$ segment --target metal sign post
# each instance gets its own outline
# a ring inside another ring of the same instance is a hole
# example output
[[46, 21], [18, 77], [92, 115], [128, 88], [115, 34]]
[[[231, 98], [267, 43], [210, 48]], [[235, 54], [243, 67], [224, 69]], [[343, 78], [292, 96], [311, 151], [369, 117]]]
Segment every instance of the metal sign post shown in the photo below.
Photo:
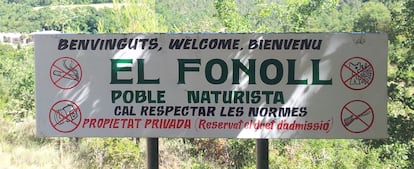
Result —
[[268, 139], [256, 139], [256, 168], [259, 169], [269, 169], [269, 146]]
[[148, 169], [158, 169], [159, 167], [159, 148], [158, 144], [159, 142], [158, 138], [147, 138], [147, 165]]

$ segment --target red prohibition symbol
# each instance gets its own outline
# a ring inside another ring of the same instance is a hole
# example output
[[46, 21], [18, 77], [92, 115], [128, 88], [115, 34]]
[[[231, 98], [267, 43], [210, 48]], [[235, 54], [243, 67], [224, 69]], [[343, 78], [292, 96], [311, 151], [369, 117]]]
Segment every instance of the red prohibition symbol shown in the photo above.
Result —
[[342, 108], [341, 113], [341, 122], [345, 129], [352, 133], [362, 133], [368, 130], [372, 125], [374, 121], [374, 113], [373, 109], [367, 102], [360, 100], [353, 100], [349, 102]]
[[81, 111], [78, 105], [72, 101], [68, 100], [63, 100], [56, 102], [51, 108], [49, 114], [49, 121], [52, 127], [56, 130], [62, 133], [69, 133], [77, 129], [80, 124], [82, 116]]
[[362, 57], [355, 56], [355, 57], [350, 58], [343, 63], [341, 67], [340, 73], [341, 79], [344, 85], [350, 89], [353, 90], [362, 90], [366, 88], [373, 82], [374, 76], [374, 68], [372, 64], [366, 59]]
[[80, 83], [82, 76], [82, 69], [78, 61], [70, 57], [62, 57], [57, 59], [56, 59], [53, 63], [50, 68], [50, 78], [53, 84], [59, 88], [62, 89], [71, 89], [75, 87]]

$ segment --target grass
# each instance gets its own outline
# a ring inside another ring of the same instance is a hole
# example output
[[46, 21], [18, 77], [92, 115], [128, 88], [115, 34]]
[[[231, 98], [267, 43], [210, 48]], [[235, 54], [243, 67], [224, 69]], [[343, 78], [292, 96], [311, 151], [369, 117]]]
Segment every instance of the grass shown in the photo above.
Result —
[[[132, 138], [84, 138], [80, 139], [68, 138], [39, 138], [35, 136], [35, 120], [30, 118], [23, 119], [23, 121], [18, 123], [0, 117], [0, 169], [51, 169], [60, 168], [64, 169], [81, 168], [113, 168], [117, 169], [132, 168], [147, 168], [146, 152], [146, 139], [142, 139], [138, 142]], [[380, 149], [370, 149], [358, 140], [276, 140], [270, 140], [270, 165], [276, 168], [289, 168], [293, 165], [300, 165], [304, 168], [328, 168], [335, 166], [344, 168], [352, 166], [363, 166], [367, 164], [379, 167], [383, 165], [391, 166], [392, 162], [384, 163], [379, 161]], [[241, 168], [246, 169], [254, 168], [254, 145], [247, 144], [247, 140], [239, 139], [197, 139], [193, 140], [177, 138], [159, 138], [159, 169], [172, 169], [176, 168], [185, 169]], [[235, 163], [248, 161], [253, 163], [243, 163], [243, 167], [238, 167]], [[403, 152], [396, 155], [407, 154]]]
[[59, 152], [55, 150], [53, 146], [49, 145], [45, 145], [28, 147], [20, 145], [6, 144], [2, 144], [2, 148], [0, 151], [0, 157], [1, 155], [0, 162], [0, 168], [9, 169], [15, 168], [24, 169], [34, 169], [38, 168], [41, 169], [68, 168], [76, 168], [76, 162], [68, 155], [63, 155], [61, 159]]
[[[72, 138], [38, 138], [35, 134], [36, 123], [34, 119], [26, 118], [21, 122], [14, 122], [0, 117], [0, 169], [51, 169], [60, 168], [64, 169], [81, 168], [129, 168], [121, 164], [113, 166], [110, 161], [114, 162], [116, 161], [129, 160], [122, 158], [135, 156], [135, 160], [125, 162], [134, 165], [138, 165], [138, 168], [146, 168], [146, 140], [142, 138], [136, 146], [134, 140], [130, 138], [82, 138], [78, 145], [74, 145]], [[159, 159], [160, 169], [175, 168], [188, 168], [193, 161], [188, 160], [189, 155], [186, 155], [185, 149], [181, 149], [183, 144], [180, 139], [165, 139], [159, 140]], [[114, 159], [118, 155], [109, 156], [117, 149], [121, 149], [121, 157]], [[127, 151], [134, 148], [129, 146], [134, 146], [141, 151], [137, 153]], [[105, 145], [115, 141], [113, 140], [118, 140], [117, 144]], [[109, 147], [115, 147], [116, 149], [106, 149]], [[129, 156], [128, 153], [136, 153]]]
[[35, 137], [35, 120], [28, 120], [14, 124], [1, 118], [0, 123], [0, 169], [38, 169], [71, 168], [76, 168], [77, 162], [73, 158], [70, 153], [60, 153], [56, 148], [54, 142], [38, 138]]

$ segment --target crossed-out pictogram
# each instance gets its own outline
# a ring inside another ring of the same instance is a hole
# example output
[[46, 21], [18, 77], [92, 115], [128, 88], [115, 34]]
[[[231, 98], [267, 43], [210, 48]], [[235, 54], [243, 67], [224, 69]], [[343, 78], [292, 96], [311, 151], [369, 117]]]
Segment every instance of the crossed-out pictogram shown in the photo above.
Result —
[[51, 66], [50, 71], [50, 78], [53, 84], [59, 88], [62, 89], [69, 89], [73, 88], [79, 84], [81, 80], [82, 76], [82, 69], [79, 63], [74, 59], [70, 57], [62, 57], [57, 59], [56, 59]]
[[374, 113], [373, 109], [367, 102], [360, 100], [353, 100], [349, 102], [342, 108], [341, 113], [341, 122], [345, 129], [353, 133], [361, 133], [367, 131], [372, 125], [374, 121]]
[[353, 90], [362, 90], [366, 88], [373, 82], [374, 76], [374, 68], [372, 64], [366, 59], [365, 58], [356, 56], [348, 59], [342, 64], [340, 72], [341, 79], [344, 85], [350, 89]]
[[49, 121], [52, 127], [56, 130], [63, 133], [69, 133], [73, 131], [80, 125], [81, 119], [81, 111], [78, 105], [72, 101], [68, 100], [63, 100], [56, 102], [51, 108], [49, 114]]

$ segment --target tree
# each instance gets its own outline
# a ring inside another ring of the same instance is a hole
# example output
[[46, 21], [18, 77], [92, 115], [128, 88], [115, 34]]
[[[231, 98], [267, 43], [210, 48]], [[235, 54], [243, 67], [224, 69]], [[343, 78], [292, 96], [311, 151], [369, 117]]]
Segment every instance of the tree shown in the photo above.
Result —
[[114, 7], [113, 12], [110, 16], [109, 24], [108, 22], [105, 22], [109, 20], [100, 20], [98, 26], [98, 32], [105, 33], [128, 32], [167, 32], [167, 27], [163, 17], [159, 15], [155, 12], [155, 4], [154, 0], [145, 0], [141, 1], [135, 0], [126, 0], [124, 1], [114, 1]]
[[225, 31], [230, 32], [248, 32], [252, 31], [250, 26], [247, 21], [246, 18], [238, 14], [236, 3], [234, 0], [218, 0], [213, 3], [215, 7], [218, 12], [218, 17], [225, 27]]
[[320, 0], [316, 1], [304, 0], [306, 1], [298, 0], [288, 0], [276, 3], [271, 3], [261, 0], [255, 1], [255, 4], [243, 4], [245, 5], [249, 5], [248, 12], [243, 13], [238, 8], [235, 0], [218, 0], [214, 2], [219, 17], [226, 29], [226, 31], [233, 32], [297, 32], [304, 31], [309, 28], [310, 23], [310, 19], [316, 15], [318, 15], [324, 11], [333, 7], [339, 2], [335, 1], [326, 1]]
[[367, 2], [362, 5], [357, 14], [357, 18], [355, 20], [354, 27], [354, 31], [361, 32], [386, 32], [390, 29], [389, 26], [391, 22], [391, 16], [390, 12], [387, 8], [383, 3], [375, 2]]
[[[388, 121], [389, 129], [389, 138], [382, 140], [365, 140], [369, 145], [380, 150], [380, 159], [398, 168], [406, 168], [414, 165], [414, 161], [410, 160], [414, 158], [414, 133], [409, 131], [414, 131], [414, 44], [413, 46], [414, 38], [414, 0], [408, 0], [404, 3], [401, 3], [401, 6], [393, 5], [394, 9], [392, 9], [392, 22], [387, 26], [391, 34], [390, 38], [389, 55], [388, 82], [388, 103], [389, 117]], [[372, 23], [371, 26], [367, 25], [368, 28], [372, 29]], [[371, 20], [371, 22], [379, 20]]]
[[220, 28], [222, 26], [217, 17], [212, 17], [216, 15], [216, 11], [212, 2], [207, 0], [193, 0], [189, 2], [180, 0], [157, 0], [157, 4], [155, 6], [157, 13], [165, 18], [165, 22], [168, 27], [168, 32], [217, 32]]
[[0, 75], [1, 79], [0, 83], [4, 85], [0, 91], [0, 93], [7, 94], [1, 96], [0, 105], [5, 104], [3, 108], [7, 114], [6, 116], [11, 115], [14, 120], [21, 120], [21, 119], [29, 116], [34, 118], [34, 108], [35, 110], [34, 101], [34, 66], [33, 51], [29, 48], [22, 48], [18, 50], [13, 49], [13, 47], [6, 45], [0, 45], [0, 55], [2, 58], [0, 61]]

